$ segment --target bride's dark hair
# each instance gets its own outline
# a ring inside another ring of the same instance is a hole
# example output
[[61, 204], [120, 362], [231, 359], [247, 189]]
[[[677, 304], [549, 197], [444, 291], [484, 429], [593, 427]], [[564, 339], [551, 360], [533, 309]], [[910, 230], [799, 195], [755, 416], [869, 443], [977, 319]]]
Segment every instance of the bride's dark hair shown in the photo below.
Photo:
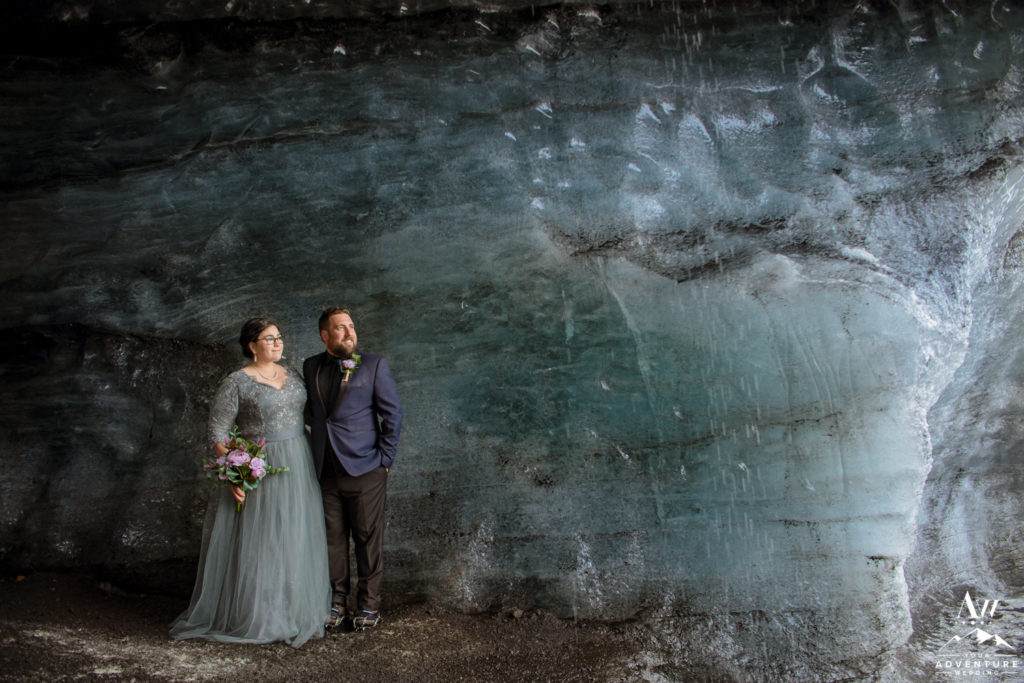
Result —
[[248, 320], [243, 324], [239, 338], [239, 343], [244, 356], [251, 359], [254, 357], [252, 352], [249, 348], [249, 343], [258, 341], [261, 332], [271, 326], [277, 326], [276, 322], [264, 317], [256, 317]]

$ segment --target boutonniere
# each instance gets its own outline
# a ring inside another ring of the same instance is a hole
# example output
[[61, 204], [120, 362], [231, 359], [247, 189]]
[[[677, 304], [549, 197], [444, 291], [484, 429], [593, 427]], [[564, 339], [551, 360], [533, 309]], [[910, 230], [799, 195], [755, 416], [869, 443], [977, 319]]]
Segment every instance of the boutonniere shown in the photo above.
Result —
[[346, 383], [349, 381], [351, 375], [361, 364], [361, 356], [358, 354], [353, 354], [350, 358], [342, 360], [341, 366], [344, 370], [342, 381]]

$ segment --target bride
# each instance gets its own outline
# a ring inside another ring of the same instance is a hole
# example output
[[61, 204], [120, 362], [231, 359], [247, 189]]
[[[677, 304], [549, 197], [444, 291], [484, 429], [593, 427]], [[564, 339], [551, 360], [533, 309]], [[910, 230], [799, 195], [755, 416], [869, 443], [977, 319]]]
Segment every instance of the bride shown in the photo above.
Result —
[[[172, 623], [171, 635], [177, 639], [202, 638], [224, 642], [261, 643], [282, 640], [297, 648], [313, 637], [322, 637], [330, 608], [330, 589], [325, 529], [320, 490], [312, 469], [312, 458], [304, 429], [305, 384], [298, 373], [280, 364], [284, 340], [276, 324], [265, 318], [253, 318], [244, 323], [239, 339], [243, 354], [252, 362], [227, 376], [218, 385], [210, 413], [207, 435], [217, 456], [226, 455], [225, 439], [235, 424], [247, 440], [267, 439], [264, 449], [270, 467], [286, 466], [291, 470], [264, 478], [256, 489], [248, 493], [234, 486], [216, 489], [208, 508], [196, 580], [189, 607]], [[236, 501], [245, 503], [241, 510], [236, 512]]]

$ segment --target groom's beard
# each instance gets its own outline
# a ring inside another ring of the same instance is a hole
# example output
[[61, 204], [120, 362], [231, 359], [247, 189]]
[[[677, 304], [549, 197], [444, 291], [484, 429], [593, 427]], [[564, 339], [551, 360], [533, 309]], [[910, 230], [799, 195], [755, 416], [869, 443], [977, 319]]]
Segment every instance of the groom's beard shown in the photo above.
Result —
[[350, 351], [341, 343], [327, 347], [328, 352], [333, 356], [340, 358], [348, 358], [355, 349], [355, 345], [353, 344]]

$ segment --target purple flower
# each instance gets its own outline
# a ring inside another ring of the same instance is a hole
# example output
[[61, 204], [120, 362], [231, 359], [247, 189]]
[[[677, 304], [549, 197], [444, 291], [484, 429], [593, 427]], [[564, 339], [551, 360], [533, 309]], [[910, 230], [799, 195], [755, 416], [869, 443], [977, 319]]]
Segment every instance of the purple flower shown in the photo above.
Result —
[[239, 449], [230, 452], [227, 456], [227, 463], [233, 466], [238, 466], [243, 465], [249, 462], [251, 458], [248, 453]]
[[225, 456], [219, 456], [216, 460], [216, 465], [221, 466], [222, 466], [226, 465], [227, 461]]
[[259, 480], [266, 476], [267, 473], [265, 469], [266, 465], [265, 461], [258, 457], [254, 457], [250, 463], [250, 473], [255, 479]]
[[341, 362], [343, 367], [349, 370], [354, 370], [357, 366], [355, 361], [350, 359], [346, 359]]
[[261, 448], [265, 446], [266, 441], [265, 437], [261, 437], [257, 445]]
[[219, 473], [221, 474], [218, 474], [218, 479], [225, 481], [228, 479], [227, 475], [223, 473]]

